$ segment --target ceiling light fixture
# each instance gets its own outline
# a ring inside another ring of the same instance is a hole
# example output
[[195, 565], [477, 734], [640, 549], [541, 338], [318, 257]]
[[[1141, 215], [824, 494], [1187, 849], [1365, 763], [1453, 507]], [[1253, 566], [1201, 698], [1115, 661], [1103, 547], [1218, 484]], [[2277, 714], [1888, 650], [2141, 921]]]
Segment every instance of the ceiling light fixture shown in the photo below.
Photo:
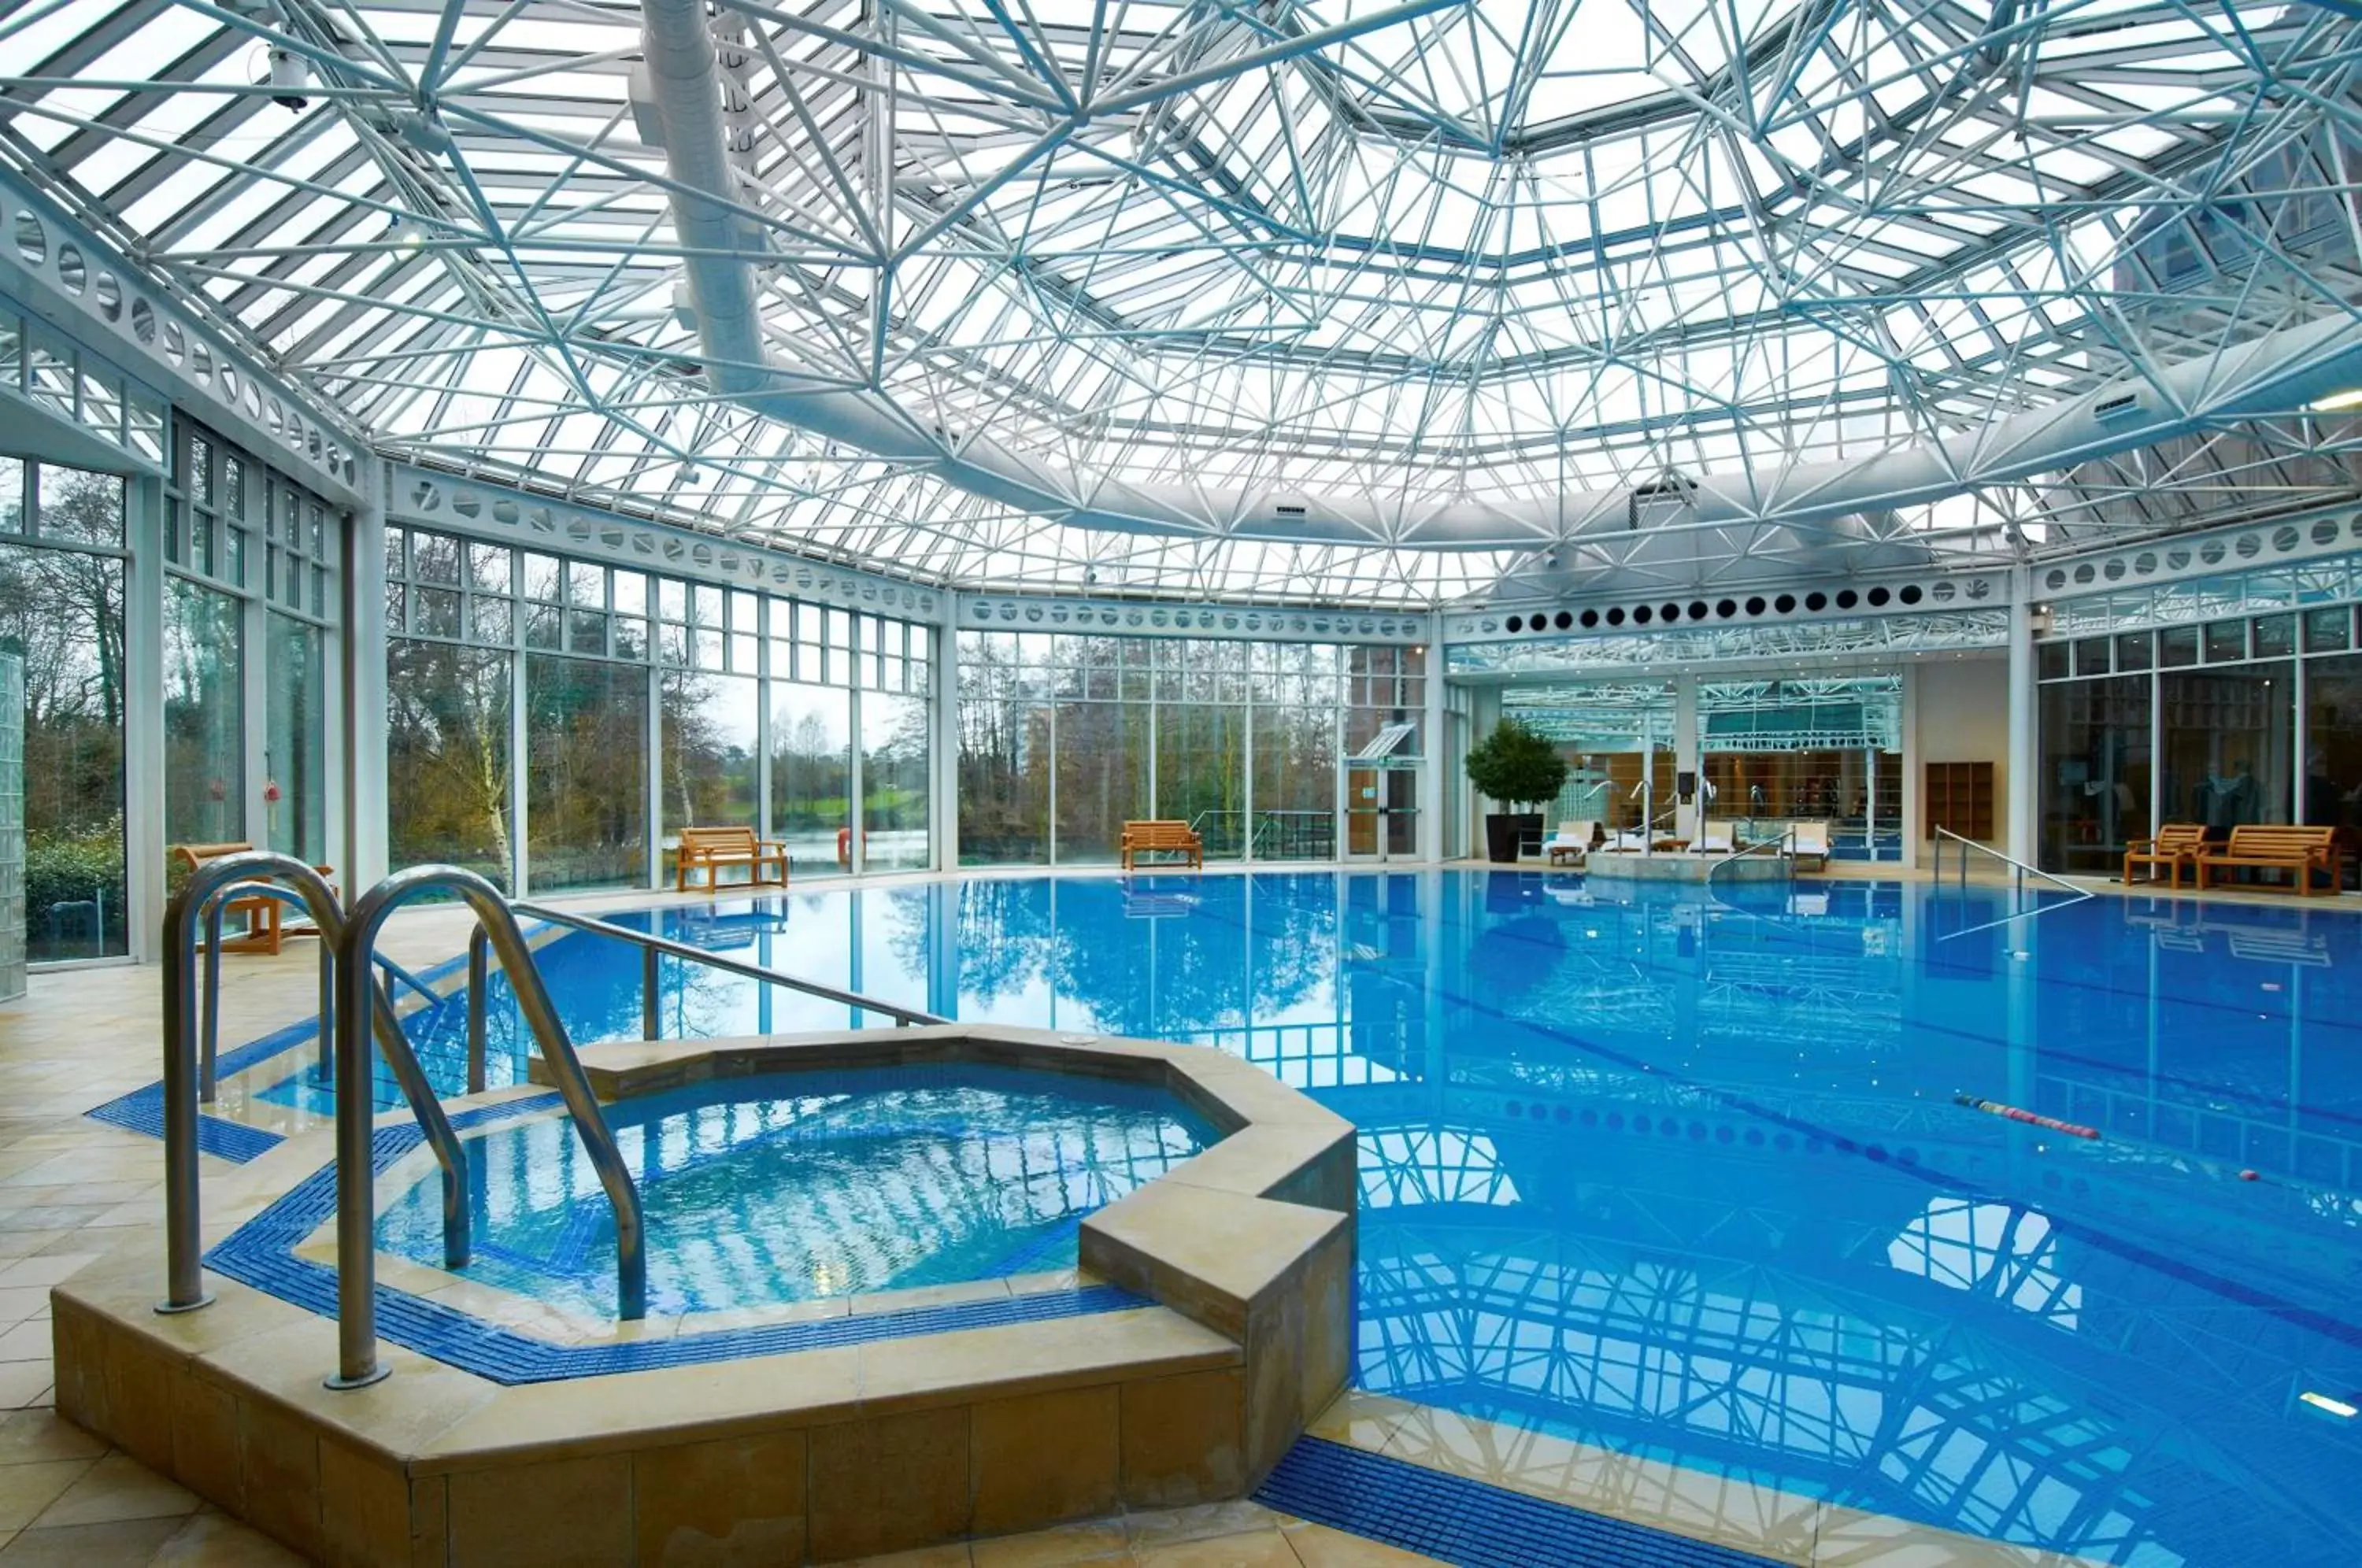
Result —
[[2362, 408], [2362, 388], [2353, 388], [2328, 395], [2306, 404], [2307, 412], [2324, 413], [2350, 411]]
[[2351, 1403], [2310, 1390], [2300, 1393], [2301, 1401], [2340, 1419], [2350, 1419], [2362, 1414], [2362, 1409]]

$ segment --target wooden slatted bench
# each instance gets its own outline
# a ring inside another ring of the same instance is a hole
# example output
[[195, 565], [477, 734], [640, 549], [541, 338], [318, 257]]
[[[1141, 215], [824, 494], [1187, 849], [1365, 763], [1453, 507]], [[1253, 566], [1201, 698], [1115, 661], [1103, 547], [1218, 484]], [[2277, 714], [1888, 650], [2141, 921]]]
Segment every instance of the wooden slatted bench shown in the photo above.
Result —
[[2135, 866], [2149, 867], [2147, 880], [2153, 884], [2157, 867], [2168, 868], [2170, 888], [2178, 889], [2184, 867], [2193, 867], [2199, 852], [2204, 845], [2205, 828], [2199, 823], [2167, 823], [2160, 826], [2153, 837], [2133, 839], [2126, 844], [2122, 880], [2128, 887], [2134, 883]]
[[2197, 887], [2202, 890], [2210, 887], [2210, 874], [2218, 869], [2241, 867], [2286, 870], [2295, 876], [2299, 894], [2310, 897], [2313, 891], [2313, 874], [2318, 871], [2326, 878], [2329, 892], [2336, 892], [2334, 832], [2333, 827], [2266, 824], [2235, 825], [2226, 845], [2201, 846], [2194, 859]]
[[[244, 933], [235, 938], [226, 935], [221, 944], [223, 953], [280, 953], [287, 932], [284, 922], [285, 903], [273, 896], [254, 895], [228, 900], [223, 906], [225, 919], [243, 920]], [[171, 856], [186, 871], [193, 872], [208, 861], [227, 855], [248, 852], [255, 846], [248, 841], [173, 845]], [[331, 866], [317, 866], [313, 868], [325, 878], [334, 874]], [[295, 934], [312, 934], [313, 927], [297, 928]]]
[[1120, 868], [1132, 871], [1136, 856], [1152, 852], [1186, 855], [1188, 866], [1202, 870], [1203, 848], [1201, 838], [1187, 823], [1175, 820], [1127, 821], [1123, 825], [1120, 845]]
[[789, 874], [788, 853], [784, 843], [760, 840], [752, 828], [741, 827], [692, 827], [680, 830], [676, 851], [677, 890], [691, 890], [691, 871], [702, 867], [710, 894], [719, 894], [721, 868], [727, 866], [745, 866], [749, 876], [742, 887], [787, 887]]

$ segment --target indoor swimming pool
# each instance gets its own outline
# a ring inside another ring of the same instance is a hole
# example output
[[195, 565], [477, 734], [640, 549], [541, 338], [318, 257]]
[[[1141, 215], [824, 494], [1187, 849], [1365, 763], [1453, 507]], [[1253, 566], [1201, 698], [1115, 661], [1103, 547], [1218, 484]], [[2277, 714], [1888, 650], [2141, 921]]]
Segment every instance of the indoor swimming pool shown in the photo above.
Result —
[[[2339, 912], [2029, 894], [2020, 914], [2000, 889], [1841, 881], [1707, 897], [1645, 888], [1587, 889], [1580, 876], [1421, 871], [1071, 879], [993, 878], [723, 901], [627, 919], [701, 946], [961, 1020], [1198, 1042], [1247, 1057], [1353, 1121], [1361, 1133], [1360, 1386], [1926, 1524], [2130, 1564], [2350, 1564], [2362, 1559], [2362, 921]], [[668, 960], [660, 1009], [668, 1037], [844, 1027], [844, 1010]], [[575, 933], [543, 949], [544, 969], [580, 1041], [637, 1037], [639, 963], [606, 939]], [[453, 1002], [411, 1019], [444, 1088], [460, 1088], [462, 1009]], [[756, 1230], [745, 1265], [785, 1276], [811, 1256]], [[496, 1006], [492, 1082], [513, 1078], [518, 1035]], [[2062, 1127], [2016, 1121], [1962, 1100], [2023, 1109]], [[278, 1096], [308, 1095], [294, 1050]], [[1014, 1217], [1014, 1244], [1055, 1205]], [[1172, 1131], [1137, 1134], [1167, 1157]]]

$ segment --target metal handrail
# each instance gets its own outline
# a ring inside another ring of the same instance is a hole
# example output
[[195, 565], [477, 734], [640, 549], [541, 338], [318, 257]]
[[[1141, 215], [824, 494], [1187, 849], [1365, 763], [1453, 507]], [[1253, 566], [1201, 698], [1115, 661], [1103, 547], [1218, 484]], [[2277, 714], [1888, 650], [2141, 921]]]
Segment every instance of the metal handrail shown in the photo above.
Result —
[[[388, 1375], [376, 1356], [373, 1133], [368, 1036], [354, 1022], [379, 988], [370, 961], [384, 921], [402, 904], [429, 890], [455, 892], [469, 905], [500, 956], [522, 1011], [556, 1077], [568, 1110], [614, 1210], [617, 1233], [620, 1319], [633, 1321], [646, 1314], [645, 1237], [639, 1196], [510, 906], [497, 889], [478, 874], [453, 866], [425, 866], [395, 873], [356, 900], [338, 935], [337, 1094], [336, 1124], [339, 1365], [327, 1386], [340, 1390], [368, 1386]], [[448, 1120], [399, 1028], [379, 1042], [429, 1140], [451, 1136]], [[459, 1215], [466, 1216], [464, 1153], [460, 1155]], [[447, 1250], [453, 1191], [446, 1165]]]
[[[198, 1099], [208, 1105], [216, 1099], [223, 923], [227, 905], [234, 900], [266, 896], [313, 912], [307, 896], [270, 883], [233, 883], [215, 891], [205, 903], [205, 977], [201, 1031]], [[335, 959], [333, 946], [323, 927], [319, 968], [317, 1069], [322, 1082], [328, 1082], [333, 1070], [332, 1034]]]
[[[270, 883], [243, 883], [225, 887], [214, 894], [205, 909], [205, 977], [200, 1044], [199, 1097], [201, 1103], [211, 1104], [216, 1099], [223, 923], [227, 905], [237, 900], [267, 897], [301, 909], [311, 909], [304, 895]], [[322, 934], [318, 990], [316, 1081], [323, 1085], [333, 1084], [334, 941], [325, 931]], [[416, 991], [432, 1006], [439, 1006], [447, 999], [410, 971], [382, 955], [372, 955], [374, 964], [387, 975]]]
[[[517, 913], [632, 944], [643, 949], [643, 1023], [645, 1039], [658, 1039], [654, 978], [657, 955], [667, 955], [708, 966], [768, 984], [774, 984], [861, 1010], [874, 1011], [894, 1019], [898, 1026], [944, 1024], [952, 1021], [920, 1010], [784, 973], [778, 970], [590, 917], [528, 902], [513, 905]], [[471, 1036], [470, 1048], [471, 1067], [480, 1047]], [[471, 990], [474, 971], [471, 956]]]
[[1942, 845], [1948, 840], [1961, 845], [1959, 880], [1965, 886], [1967, 871], [1967, 852], [1972, 848], [2015, 868], [2017, 889], [2022, 892], [2024, 877], [2028, 874], [2041, 878], [2081, 897], [2092, 897], [2091, 892], [2058, 876], [1965, 836], [1948, 827], [1937, 825], [1932, 830], [1935, 846], [1932, 877], [1941, 878]]
[[[2052, 911], [2096, 897], [2092, 891], [1940, 825], [1934, 828], [1935, 853], [1931, 878], [1937, 887], [1941, 885], [1942, 845], [1948, 839], [1961, 845], [1959, 883], [1964, 890], [1967, 885], [1968, 850], [1976, 849], [2015, 868], [2014, 898], [2023, 898], [2027, 873], [2047, 879], [2072, 896], [2045, 908]], [[2006, 924], [2027, 914], [2044, 912], [2041, 909], [2031, 911], [2014, 909], [2008, 915], [1940, 935], [1938, 940], [1950, 940]]]
[[[270, 876], [292, 883], [293, 893], [270, 893], [304, 906], [320, 931], [332, 994], [337, 991], [347, 916], [323, 874], [304, 861], [267, 851], [247, 851], [217, 857], [197, 867], [168, 908], [163, 928], [165, 965], [162, 1023], [164, 1048], [164, 1139], [166, 1149], [167, 1296], [157, 1310], [176, 1313], [204, 1306], [211, 1298], [203, 1284], [197, 1134], [201, 1081], [204, 1076], [194, 1025], [196, 971], [193, 943], [200, 915], [217, 938], [222, 907], [234, 888], [243, 897], [277, 885], [255, 879]], [[422, 1121], [442, 1168], [446, 1262], [453, 1267], [464, 1266], [470, 1253], [463, 1151], [438, 1108]], [[392, 1060], [409, 1060], [408, 1045], [384, 991], [364, 969], [351, 1004], [369, 1016], [381, 1047]], [[217, 1030], [218, 944], [210, 963], [209, 1023]], [[348, 999], [333, 994], [323, 1012], [323, 1027], [343, 1013]], [[360, 1080], [369, 1081], [364, 1043]]]

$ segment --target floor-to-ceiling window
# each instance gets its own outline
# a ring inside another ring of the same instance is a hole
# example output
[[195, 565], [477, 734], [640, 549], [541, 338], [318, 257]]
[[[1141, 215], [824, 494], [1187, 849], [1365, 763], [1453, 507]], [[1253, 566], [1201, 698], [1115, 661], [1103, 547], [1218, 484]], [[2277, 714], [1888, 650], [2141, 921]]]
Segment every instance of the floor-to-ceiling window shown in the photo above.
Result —
[[929, 832], [930, 704], [922, 697], [877, 691], [860, 693], [862, 743], [863, 844], [865, 870], [905, 870], [924, 868], [933, 861]]
[[1048, 862], [1052, 709], [1046, 700], [1047, 635], [988, 632], [964, 635], [958, 639], [960, 695], [955, 722], [959, 857], [966, 865], [1033, 864]]
[[449, 859], [541, 891], [639, 884], [672, 877], [671, 846], [686, 826], [743, 826], [787, 842], [795, 880], [840, 873], [853, 861], [855, 704], [869, 704], [857, 727], [877, 752], [870, 823], [895, 867], [932, 864], [926, 817], [927, 723], [933, 647], [930, 629], [894, 619], [425, 530], [394, 527], [387, 537], [390, 843], [395, 866]]
[[527, 656], [525, 670], [528, 887], [541, 890], [639, 885], [648, 881], [646, 799], [648, 684], [646, 666], [534, 653]]
[[1698, 680], [1697, 698], [1705, 815], [1730, 822], [1740, 838], [1751, 836], [1750, 823], [1816, 820], [1828, 823], [1837, 850], [1876, 859], [1899, 856], [1902, 833], [1901, 676], [1889, 674], [1849, 676]]
[[2072, 634], [2039, 645], [2041, 863], [2047, 869], [2107, 872], [2120, 866], [2124, 845], [2159, 823], [2196, 823], [2219, 839], [2242, 824], [2302, 821], [2351, 830], [2362, 778], [2362, 748], [2349, 738], [2362, 712], [2362, 663], [2352, 654], [2354, 606], [2340, 604], [2113, 631], [2104, 613], [2064, 616]]
[[2120, 867], [2127, 842], [2148, 834], [2152, 764], [2152, 681], [2145, 673], [2045, 683], [2040, 693], [2040, 755], [2036, 778], [2039, 864], [2047, 869], [2100, 872]]
[[24, 779], [28, 956], [36, 963], [116, 955], [127, 952], [124, 725], [126, 705], [124, 480], [118, 477], [0, 459], [0, 650], [21, 656], [25, 680]]
[[772, 683], [770, 833], [788, 846], [793, 878], [829, 877], [850, 869], [851, 692], [841, 689], [776, 680]]
[[180, 420], [174, 429], [163, 519], [166, 562], [163, 633], [164, 825], [169, 845], [245, 842], [331, 866], [337, 858], [328, 740], [334, 715], [328, 675], [331, 629], [337, 608], [338, 539], [321, 498], [199, 425]]
[[1269, 643], [1252, 646], [1250, 653], [1253, 733], [1252, 753], [1253, 801], [1252, 854], [1258, 860], [1325, 860], [1336, 856], [1340, 752], [1340, 649], [1330, 645]]
[[1149, 818], [1183, 821], [1197, 829], [1209, 858], [1324, 859], [1336, 856], [1349, 733], [1355, 751], [1374, 747], [1363, 853], [1412, 854], [1416, 842], [1425, 656], [1419, 648], [1098, 634], [967, 632], [960, 635], [957, 778], [962, 863], [1104, 864], [1117, 858], [1123, 822]]

